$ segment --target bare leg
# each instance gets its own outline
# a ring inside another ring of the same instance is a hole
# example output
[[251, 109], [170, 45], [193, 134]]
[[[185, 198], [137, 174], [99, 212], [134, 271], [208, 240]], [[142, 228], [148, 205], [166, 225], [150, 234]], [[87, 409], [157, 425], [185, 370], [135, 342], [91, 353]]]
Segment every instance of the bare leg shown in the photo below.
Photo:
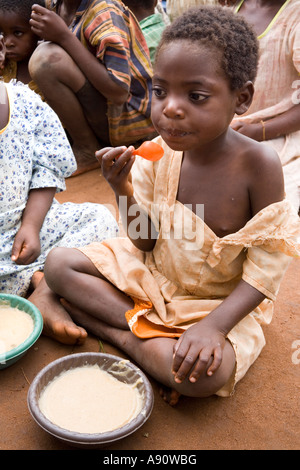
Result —
[[40, 311], [43, 317], [44, 326], [43, 327], [43, 334], [65, 344], [79, 344], [83, 343], [87, 336], [87, 333], [85, 329], [75, 324], [70, 316], [60, 303], [59, 297], [50, 290], [45, 281], [43, 276], [39, 276], [39, 281], [37, 277], [33, 280], [33, 285], [37, 282], [36, 286], [32, 293], [28, 298]]
[[109, 342], [123, 351], [138, 364], [151, 376], [164, 386], [161, 394], [166, 401], [171, 405], [175, 405], [181, 395], [197, 397], [205, 397], [210, 396], [218, 391], [229, 379], [235, 366], [235, 354], [229, 342], [227, 342], [224, 351], [224, 360], [219, 370], [211, 377], [204, 374], [200, 378], [196, 383], [192, 383], [187, 379], [180, 384], [176, 383], [172, 372], [173, 352], [173, 347], [177, 340], [170, 338], [153, 338], [144, 340], [137, 337], [129, 330], [123, 330], [116, 328], [89, 315], [74, 306], [63, 301], [64, 306], [75, 321], [82, 325], [88, 330], [105, 341]]
[[177, 400], [180, 394], [197, 397], [210, 396], [220, 389], [229, 379], [235, 366], [235, 354], [229, 342], [227, 342], [224, 351], [224, 359], [219, 369], [210, 377], [205, 372], [195, 384], [187, 379], [180, 383], [175, 382], [172, 371], [173, 357], [173, 350], [176, 340], [171, 338], [161, 338], [141, 339], [135, 336], [129, 329], [125, 316], [125, 312], [133, 307], [133, 303], [131, 299], [102, 277], [91, 261], [83, 254], [79, 250], [66, 248], [55, 248], [48, 256], [45, 266], [45, 277], [50, 289], [63, 299], [61, 303], [72, 320], [86, 330], [118, 347], [136, 362], [148, 373], [162, 384], [174, 390], [173, 399]]
[[39, 46], [32, 56], [29, 65], [30, 73], [44, 95], [47, 102], [57, 114], [73, 140], [73, 151], [77, 161], [78, 173], [83, 172], [98, 167], [99, 163], [96, 159], [95, 152], [99, 147], [98, 140], [88, 123], [76, 94], [84, 85], [86, 81], [85, 77], [77, 66], [66, 52], [55, 44], [49, 43], [44, 43]]

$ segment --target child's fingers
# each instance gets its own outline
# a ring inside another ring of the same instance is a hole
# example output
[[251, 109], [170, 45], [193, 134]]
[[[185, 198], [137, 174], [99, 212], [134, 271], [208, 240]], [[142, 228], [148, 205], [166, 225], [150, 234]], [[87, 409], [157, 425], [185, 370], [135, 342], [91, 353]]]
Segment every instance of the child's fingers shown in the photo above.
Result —
[[37, 12], [35, 13], [42, 14], [43, 12], [47, 12], [47, 9], [46, 8], [42, 6], [37, 4], [33, 4], [32, 7], [32, 11]]
[[17, 240], [19, 239], [15, 239], [12, 249], [11, 255], [11, 259], [12, 261], [16, 261], [20, 256], [20, 254], [22, 250], [23, 243], [19, 241]]
[[220, 366], [222, 362], [223, 356], [223, 350], [220, 344], [215, 348], [213, 356], [213, 361], [211, 365], [209, 367], [206, 374], [210, 376], [213, 375]]
[[[103, 175], [109, 174], [111, 176], [117, 175], [126, 174], [125, 166], [133, 159], [131, 148], [124, 148], [118, 148], [108, 152], [102, 156], [101, 166], [102, 166]], [[132, 162], [130, 166], [132, 166]]]
[[117, 147], [115, 148], [107, 147], [95, 152], [96, 157], [104, 166], [109, 168], [109, 167], [113, 166], [114, 162], [126, 151], [127, 147], [123, 146], [125, 147]]
[[182, 343], [177, 348], [174, 355], [173, 360], [173, 369], [174, 379], [177, 383], [181, 383], [186, 377], [190, 371], [194, 364], [198, 356], [197, 351], [190, 347], [186, 344]]

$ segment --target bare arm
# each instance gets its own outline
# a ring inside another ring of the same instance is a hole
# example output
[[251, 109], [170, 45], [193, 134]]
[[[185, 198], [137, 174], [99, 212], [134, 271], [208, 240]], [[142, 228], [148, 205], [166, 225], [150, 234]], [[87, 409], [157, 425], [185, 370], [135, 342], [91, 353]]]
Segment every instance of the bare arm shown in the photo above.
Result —
[[266, 120], [262, 123], [247, 123], [242, 120], [235, 120], [232, 126], [232, 128], [242, 134], [252, 138], [258, 141], [271, 140], [300, 130], [300, 105], [296, 104], [287, 111], [271, 119]]
[[110, 78], [105, 66], [81, 43], [68, 27], [62, 18], [54, 12], [38, 5], [34, 4], [30, 22], [31, 28], [34, 33], [45, 40], [55, 42], [65, 50], [72, 58], [92, 85], [103, 95], [109, 100], [117, 104], [122, 104], [127, 100], [128, 92]]
[[12, 261], [14, 261], [18, 264], [30, 264], [40, 255], [40, 244], [39, 233], [45, 218], [51, 206], [56, 189], [57, 188], [42, 188], [40, 189], [32, 189], [29, 194], [26, 206], [23, 212], [21, 226], [16, 235], [12, 249]]
[[[207, 375], [211, 375], [220, 367], [223, 357], [223, 350], [225, 343], [226, 337], [232, 328], [259, 305], [264, 300], [265, 296], [246, 282], [242, 280], [233, 291], [221, 304], [202, 320], [188, 329], [179, 339], [175, 346], [174, 350], [173, 371], [176, 382], [181, 383], [190, 372], [189, 380], [194, 383], [206, 369], [212, 355], [214, 360], [207, 371]], [[191, 372], [191, 365], [195, 366]]]
[[[221, 365], [223, 358], [223, 350], [227, 334], [247, 315], [252, 311], [264, 300], [266, 296], [242, 279], [237, 286], [223, 302], [203, 319], [183, 333], [176, 345], [174, 350], [173, 371], [176, 382], [181, 383], [187, 376], [194, 383], [206, 369], [208, 375], [212, 375]], [[282, 170], [280, 160], [274, 151], [266, 145], [255, 143], [250, 143], [245, 139], [243, 145], [248, 145], [249, 157], [245, 158], [245, 164], [248, 168], [249, 179], [248, 184], [249, 196], [253, 215], [268, 205], [282, 200], [284, 195]], [[208, 363], [213, 355], [213, 360], [208, 369]]]
[[133, 147], [118, 147], [116, 148], [105, 148], [95, 153], [97, 157], [101, 162], [103, 175], [110, 185], [115, 194], [124, 228], [128, 236], [136, 247], [142, 251], [150, 251], [154, 248], [156, 241], [156, 233], [153, 224], [147, 214], [140, 208], [133, 195], [133, 189], [129, 174], [135, 158], [132, 154]]

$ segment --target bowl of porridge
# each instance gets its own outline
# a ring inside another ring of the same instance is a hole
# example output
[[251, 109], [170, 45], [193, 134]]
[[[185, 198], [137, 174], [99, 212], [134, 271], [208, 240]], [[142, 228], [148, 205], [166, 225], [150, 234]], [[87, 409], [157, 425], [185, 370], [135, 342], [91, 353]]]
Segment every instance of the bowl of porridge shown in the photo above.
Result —
[[39, 372], [31, 384], [28, 393], [27, 401], [29, 410], [33, 418], [42, 429], [68, 445], [80, 448], [102, 448], [135, 432], [147, 421], [152, 411], [154, 398], [151, 384], [143, 372], [131, 362], [114, 355], [103, 353], [86, 352], [73, 354], [63, 357], [52, 362]]
[[30, 349], [40, 336], [43, 326], [43, 320], [40, 311], [28, 300], [16, 295], [6, 294], [0, 294], [0, 370], [12, 365], [20, 359]]

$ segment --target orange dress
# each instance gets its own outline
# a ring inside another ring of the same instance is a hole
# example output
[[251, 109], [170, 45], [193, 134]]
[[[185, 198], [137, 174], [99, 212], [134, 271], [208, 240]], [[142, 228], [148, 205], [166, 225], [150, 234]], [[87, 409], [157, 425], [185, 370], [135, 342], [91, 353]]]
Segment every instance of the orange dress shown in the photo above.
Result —
[[220, 238], [207, 226], [201, 217], [176, 200], [183, 152], [175, 152], [168, 148], [161, 138], [156, 138], [157, 142], [164, 147], [165, 155], [159, 162], [152, 162], [137, 158], [131, 172], [136, 201], [148, 212], [159, 233], [154, 249], [150, 252], [141, 252], [126, 238], [116, 238], [89, 245], [80, 249], [109, 281], [135, 300], [135, 308], [125, 314], [132, 333], [141, 338], [162, 336], [179, 337], [184, 331], [207, 315], [227, 297], [242, 279], [263, 293], [267, 297], [258, 307], [235, 326], [228, 335], [236, 354], [236, 370], [232, 381], [217, 394], [227, 397], [232, 391], [235, 383], [241, 379], [260, 353], [265, 343], [261, 325], [271, 323], [273, 306], [282, 278], [292, 256], [300, 256], [300, 247], [295, 240], [300, 231], [300, 223], [296, 213], [287, 200], [272, 204], [258, 213], [239, 231]]

